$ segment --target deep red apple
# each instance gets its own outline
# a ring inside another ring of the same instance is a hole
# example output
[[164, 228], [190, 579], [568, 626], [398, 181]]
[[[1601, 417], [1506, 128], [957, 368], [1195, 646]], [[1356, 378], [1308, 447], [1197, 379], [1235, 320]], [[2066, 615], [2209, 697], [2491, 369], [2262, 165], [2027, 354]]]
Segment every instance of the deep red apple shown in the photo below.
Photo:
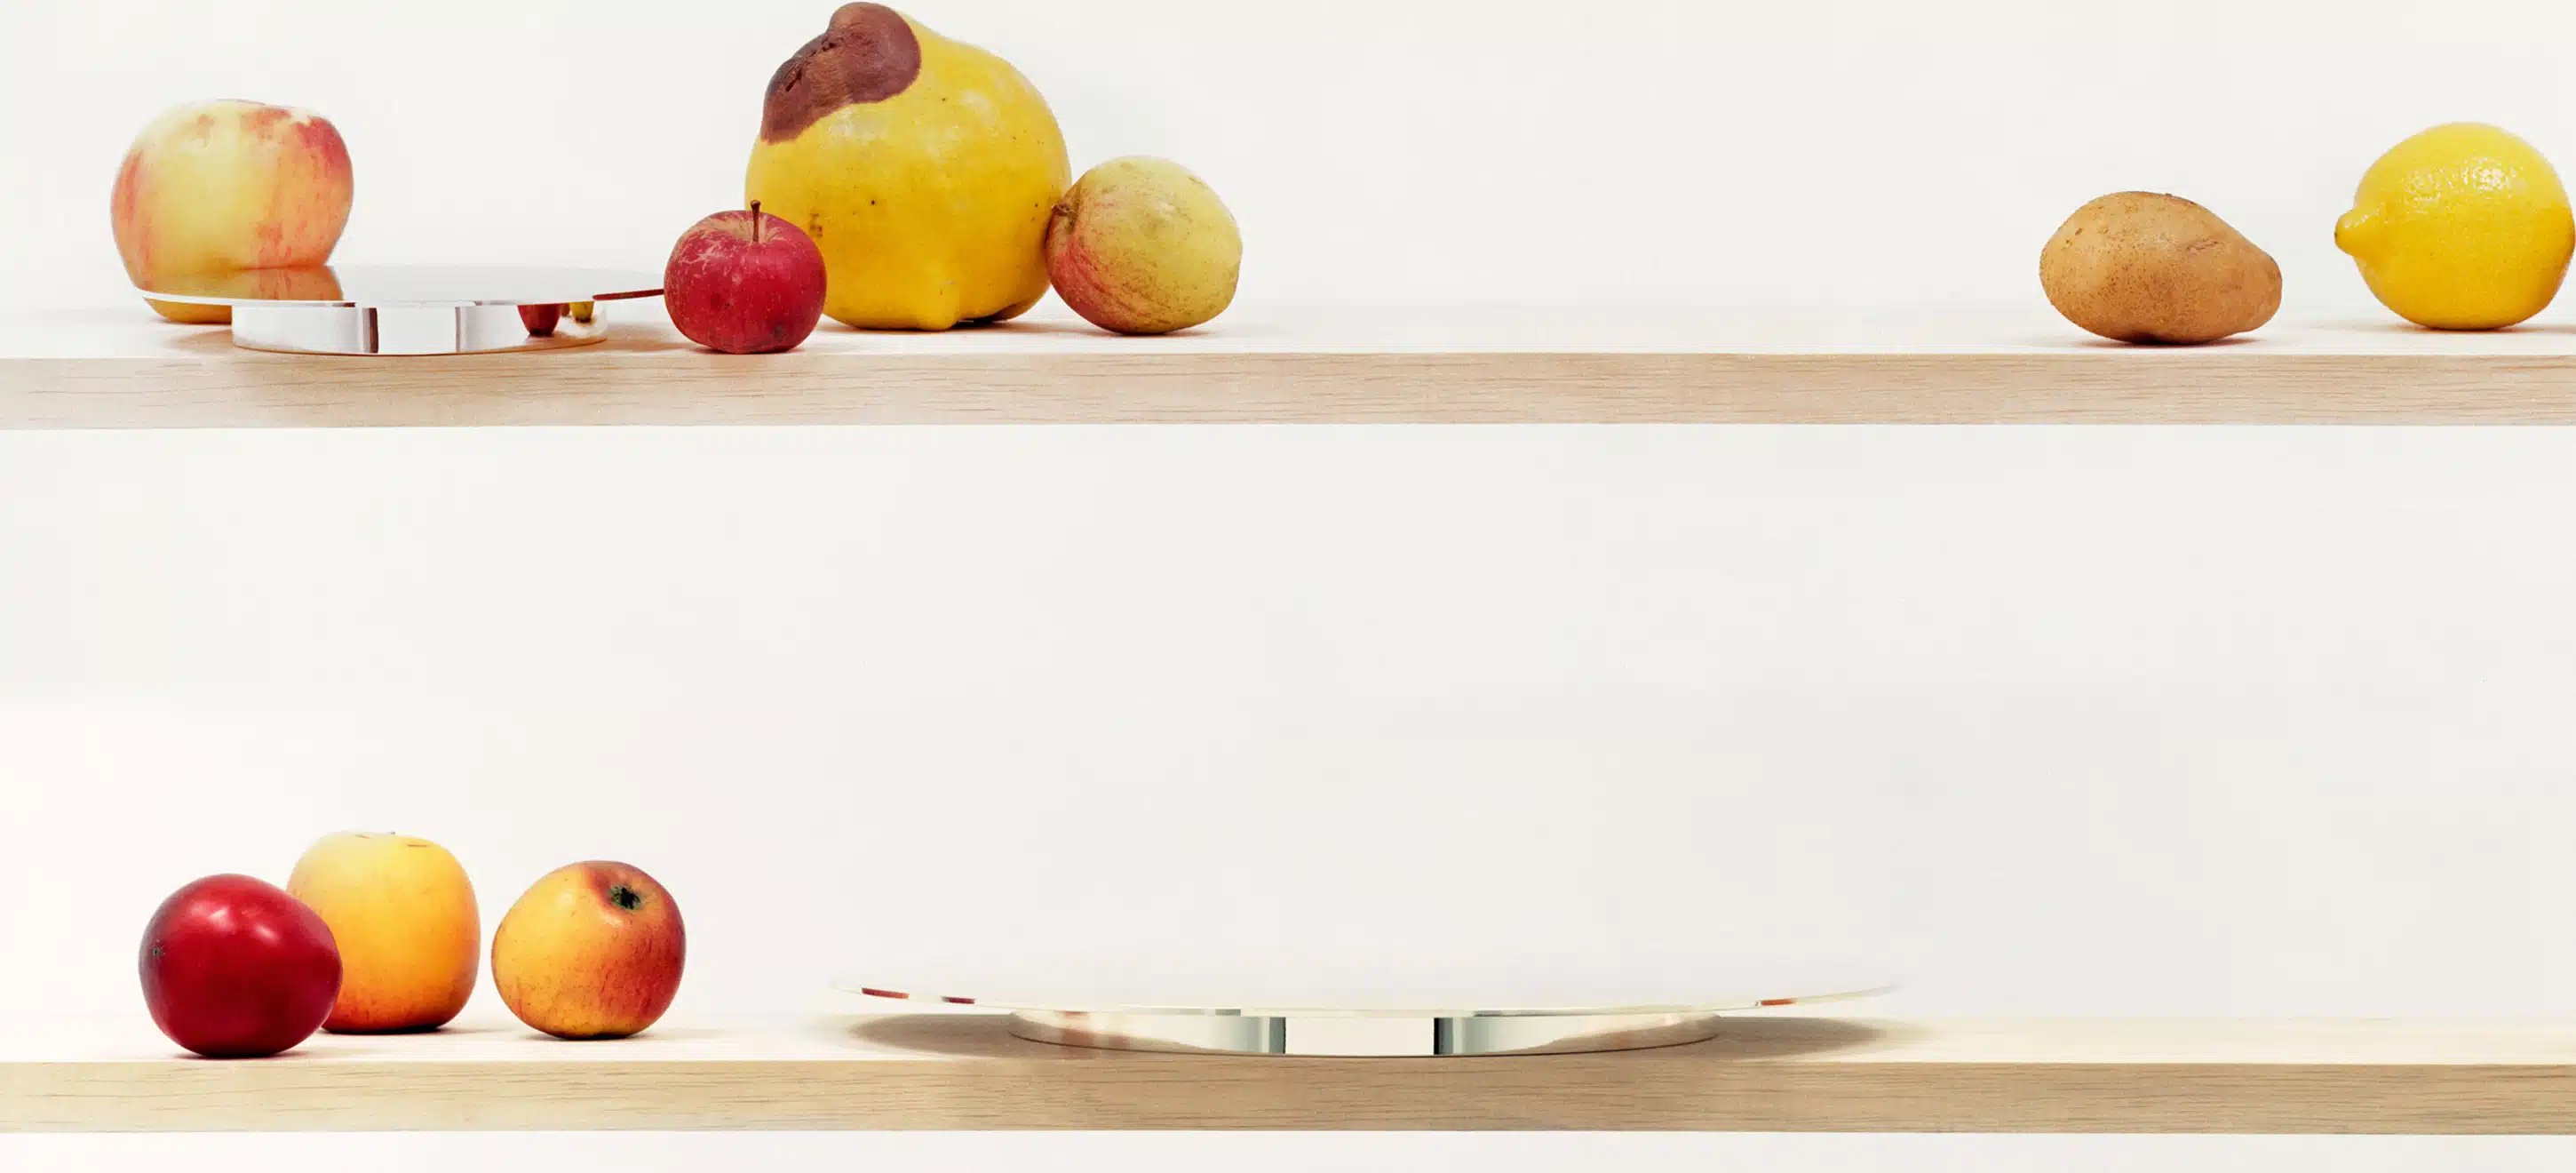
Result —
[[673, 323], [686, 338], [712, 349], [736, 355], [790, 350], [810, 335], [820, 318], [826, 293], [826, 270], [820, 250], [801, 229], [779, 217], [762, 213], [756, 200], [748, 210], [719, 212], [702, 219], [679, 238], [667, 262], [664, 277], [664, 300]]
[[519, 306], [519, 315], [529, 335], [533, 337], [550, 337], [559, 323], [565, 308], [562, 304], [528, 304]]
[[138, 958], [144, 997], [156, 1025], [174, 1042], [203, 1056], [226, 1058], [272, 1055], [297, 1045], [319, 1028], [332, 1010], [341, 982], [341, 960], [329, 927], [317, 913], [281, 889], [251, 877], [223, 873], [197, 880], [177, 890], [160, 906], [147, 926]]

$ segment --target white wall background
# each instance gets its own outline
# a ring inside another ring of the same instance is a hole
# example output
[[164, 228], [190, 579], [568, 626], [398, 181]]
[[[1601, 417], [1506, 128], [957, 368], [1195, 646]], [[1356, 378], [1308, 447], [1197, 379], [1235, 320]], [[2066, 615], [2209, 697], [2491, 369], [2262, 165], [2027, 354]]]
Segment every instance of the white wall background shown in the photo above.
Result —
[[[1813, 0], [1795, 4], [1653, 0], [1314, 0], [1293, 4], [1192, 0], [922, 0], [907, 9], [934, 29], [1003, 53], [1052, 99], [1078, 168], [1120, 153], [1162, 153], [1200, 170], [1231, 203], [1248, 238], [1245, 304], [1833, 304], [2032, 300], [2038, 247], [2077, 204], [2124, 186], [2170, 190], [2208, 203], [2283, 261], [2289, 313], [2368, 304], [2330, 232], [2364, 166], [2400, 137], [2440, 120], [2492, 119], [2576, 164], [2576, 110], [2559, 83], [2576, 16], [2554, 0], [2505, 0], [2434, 11], [2418, 0], [2179, 0], [2153, 5], [2071, 4], [2055, 0]], [[360, 191], [344, 259], [491, 257], [658, 264], [682, 227], [738, 200], [765, 82], [779, 60], [822, 27], [833, 0], [449, 0], [377, 14], [329, 0], [101, 0], [79, 4], [10, 3], [0, 15], [0, 198], [10, 229], [11, 295], [118, 294], [104, 196], [132, 133], [168, 104], [219, 94], [306, 105], [330, 115], [351, 143]]]
[[[1924, 1013], [2576, 1015], [2565, 826], [2576, 819], [2576, 435], [2550, 430], [1259, 429], [0, 434], [0, 1010], [133, 1013], [132, 936], [169, 887], [214, 869], [281, 876], [307, 840], [348, 825], [413, 830], [457, 849], [483, 888], [488, 923], [535, 874], [575, 857], [628, 857], [676, 888], [696, 939], [679, 1014], [837, 1006], [822, 979], [869, 963], [1000, 956], [1108, 937], [1098, 965], [1141, 968], [1249, 949], [1253, 924], [1328, 961], [1433, 955], [1490, 934], [1606, 950], [1679, 930], [1735, 948], [1883, 957], [1911, 982], [1888, 1009]], [[1135, 150], [1183, 159], [1226, 193], [1249, 239], [1246, 305], [2032, 303], [2035, 251], [2068, 209], [2105, 189], [2154, 186], [2206, 201], [2283, 260], [2291, 315], [2369, 312], [2329, 225], [2375, 152], [2432, 121], [2489, 118], [2576, 159], [2576, 111], [2558, 83], [2576, 12], [2542, 2], [2488, 5], [2450, 25], [2403, 4], [1931, 4], [923, 2], [916, 16], [1014, 59], [1054, 100], [1079, 164]], [[343, 257], [655, 264], [679, 227], [733, 200], [767, 72], [825, 18], [821, 3], [11, 4], [0, 15], [0, 259], [10, 298], [124, 304], [102, 204], [131, 131], [173, 101], [236, 94], [318, 107], [352, 140], [361, 196]], [[252, 1138], [0, 1139], [0, 1159], [50, 1171], [191, 1157], [219, 1168], [331, 1163], [355, 1145], [403, 1167], [891, 1163], [923, 1169], [1069, 1160], [1144, 1169], [1439, 1160], [1521, 1170], [1603, 1159], [1628, 1167], [2249, 1169], [2331, 1160], [2350, 1168], [2564, 1168], [2558, 1142], [1915, 1138], [434, 1138]]]

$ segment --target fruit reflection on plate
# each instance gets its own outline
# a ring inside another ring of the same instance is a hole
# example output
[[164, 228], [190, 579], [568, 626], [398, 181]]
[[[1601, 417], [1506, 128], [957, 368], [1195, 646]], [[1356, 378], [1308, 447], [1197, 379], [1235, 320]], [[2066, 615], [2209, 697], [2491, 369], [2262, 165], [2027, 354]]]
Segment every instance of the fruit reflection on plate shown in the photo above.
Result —
[[150, 287], [151, 292], [177, 297], [248, 301], [341, 302], [346, 295], [338, 274], [328, 265], [315, 266], [228, 270], [172, 275], [156, 279]]

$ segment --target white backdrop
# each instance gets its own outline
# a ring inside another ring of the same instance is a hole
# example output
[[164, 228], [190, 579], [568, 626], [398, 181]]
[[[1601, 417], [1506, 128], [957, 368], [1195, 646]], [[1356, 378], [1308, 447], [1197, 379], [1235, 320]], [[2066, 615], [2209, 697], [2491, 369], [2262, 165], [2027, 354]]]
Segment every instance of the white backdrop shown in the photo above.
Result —
[[[2366, 164], [2401, 137], [2441, 120], [2495, 120], [2576, 167], [2576, 109], [2558, 84], [2576, 15], [2552, 0], [2495, 0], [2429, 20], [2422, 0], [2179, 0], [2157, 5], [2066, 4], [2060, 0], [1816, 0], [1795, 4], [1651, 0], [1310, 0], [1296, 5], [1210, 0], [924, 0], [907, 9], [936, 30], [1001, 52], [1050, 96], [1079, 169], [1120, 153], [1162, 153], [1200, 171], [1232, 205], [1248, 241], [1244, 304], [1760, 304], [2032, 302], [2038, 249], [2066, 214], [2093, 195], [2135, 186], [2204, 201], [2283, 262], [2287, 313], [2365, 306], [2367, 294], [2330, 234]], [[0, 14], [0, 189], [13, 297], [109, 296], [122, 288], [105, 232], [107, 188], [132, 133], [170, 103], [219, 94], [304, 104], [331, 116], [351, 145], [359, 196], [342, 257], [367, 260], [495, 258], [658, 264], [681, 228], [738, 200], [765, 82], [779, 60], [822, 28], [833, 0], [449, 0], [382, 13], [329, 0], [99, 0], [83, 4], [9, 3]]]
[[[1249, 947], [1256, 926], [1335, 964], [1474, 953], [1479, 938], [1610, 949], [1649, 933], [1886, 959], [1911, 983], [1887, 1009], [1930, 1014], [2576, 1014], [2576, 944], [2564, 928], [2576, 753], [2576, 436], [2553, 430], [1168, 428], [0, 434], [0, 1010], [135, 1013], [131, 941], [160, 894], [208, 870], [282, 875], [311, 837], [351, 825], [428, 834], [459, 852], [483, 891], [487, 925], [536, 874], [575, 857], [626, 857], [674, 887], [695, 938], [679, 1014], [832, 1007], [833, 972], [1104, 938], [1103, 967]], [[1245, 314], [1293, 304], [2033, 303], [2037, 246], [2082, 199], [2135, 185], [2201, 198], [2283, 260], [2292, 316], [2369, 312], [2329, 227], [2371, 156], [2422, 124], [2487, 117], [2576, 162], [2576, 111], [2555, 81], [2576, 14], [2542, 3], [2487, 5], [2477, 27], [2425, 26], [2407, 5], [2174, 4], [2161, 13], [2036, 2], [1736, 4], [993, 2], [914, 4], [930, 26], [1004, 52], [1053, 99], [1080, 165], [1132, 150], [1172, 155], [1209, 177], [1245, 225]], [[360, 174], [346, 258], [656, 263], [679, 227], [733, 200], [768, 70], [821, 24], [829, 3], [273, 3], [9, 5], [0, 22], [0, 215], [10, 298], [124, 304], [102, 205], [131, 131], [170, 102], [222, 93], [313, 105], [342, 126]], [[2557, 1142], [1749, 1138], [699, 1138], [0, 1140], [0, 1164], [329, 1162], [355, 1144], [405, 1167], [533, 1168], [607, 1153], [642, 1168], [875, 1161], [936, 1168], [1077, 1158], [1140, 1169], [1437, 1160], [1534, 1169], [1582, 1159], [1661, 1169], [1739, 1158], [1791, 1169], [1976, 1168], [2564, 1167]]]

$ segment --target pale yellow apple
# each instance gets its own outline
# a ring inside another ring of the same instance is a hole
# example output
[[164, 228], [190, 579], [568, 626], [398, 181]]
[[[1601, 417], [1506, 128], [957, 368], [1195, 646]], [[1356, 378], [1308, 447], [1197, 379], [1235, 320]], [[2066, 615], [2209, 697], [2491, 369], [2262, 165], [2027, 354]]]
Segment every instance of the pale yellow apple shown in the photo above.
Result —
[[[111, 213], [115, 239], [130, 280], [147, 288], [157, 278], [233, 270], [317, 266], [326, 263], [347, 224], [354, 191], [346, 144], [330, 121], [306, 111], [233, 99], [184, 105], [163, 115], [141, 131], [123, 160], [112, 192]], [[151, 301], [156, 311], [177, 322], [218, 323], [231, 320], [227, 307]]]
[[1130, 156], [1105, 162], [1083, 175], [1054, 207], [1042, 248], [1053, 287], [1068, 306], [1095, 325], [1124, 334], [1161, 334], [1201, 324], [1221, 314], [1234, 300], [1241, 268], [1242, 242], [1236, 221], [1209, 185], [1180, 165], [1154, 157]]
[[427, 1030], [446, 1024], [465, 1006], [476, 984], [481, 942], [478, 906], [468, 876], [452, 854], [429, 840], [387, 833], [353, 832], [328, 835], [314, 844], [295, 865], [286, 890], [324, 919], [338, 945], [343, 975], [337, 999], [323, 1029], [345, 1033]]

